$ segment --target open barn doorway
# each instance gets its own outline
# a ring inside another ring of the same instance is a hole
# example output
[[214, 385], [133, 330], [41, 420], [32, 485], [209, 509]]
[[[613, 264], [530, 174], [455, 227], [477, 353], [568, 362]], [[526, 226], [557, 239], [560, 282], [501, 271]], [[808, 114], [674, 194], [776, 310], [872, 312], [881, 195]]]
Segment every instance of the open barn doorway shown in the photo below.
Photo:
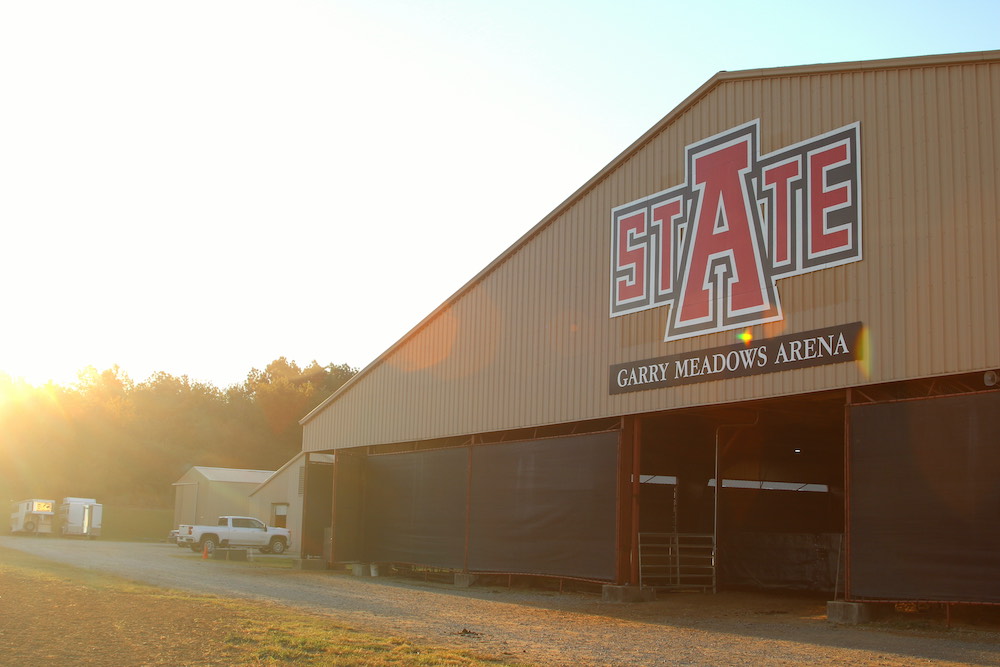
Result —
[[834, 591], [842, 565], [841, 556], [844, 528], [844, 391], [814, 394], [718, 407], [675, 411], [642, 417], [640, 421], [640, 504], [639, 513], [640, 573], [643, 585], [659, 588], [692, 588], [711, 589], [745, 587]]

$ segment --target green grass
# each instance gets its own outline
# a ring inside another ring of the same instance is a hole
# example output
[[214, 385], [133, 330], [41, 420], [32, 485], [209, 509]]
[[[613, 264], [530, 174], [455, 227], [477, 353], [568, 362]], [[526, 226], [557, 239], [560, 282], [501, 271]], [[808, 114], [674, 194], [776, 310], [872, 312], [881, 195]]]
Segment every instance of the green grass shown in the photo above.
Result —
[[[250, 559], [244, 565], [248, 564], [251, 566], [276, 569], [293, 569], [294, 562], [297, 558], [289, 556], [266, 556], [255, 554], [250, 554]], [[240, 561], [234, 561], [236, 564]]]
[[[251, 553], [246, 561], [229, 560], [209, 558], [212, 563], [224, 566], [234, 566], [239, 567], [281, 569], [292, 570], [296, 556], [284, 556], [262, 555], [255, 553]], [[176, 553], [172, 553], [167, 557], [185, 559], [202, 559], [201, 553], [195, 553], [186, 548], [182, 549], [177, 548]]]

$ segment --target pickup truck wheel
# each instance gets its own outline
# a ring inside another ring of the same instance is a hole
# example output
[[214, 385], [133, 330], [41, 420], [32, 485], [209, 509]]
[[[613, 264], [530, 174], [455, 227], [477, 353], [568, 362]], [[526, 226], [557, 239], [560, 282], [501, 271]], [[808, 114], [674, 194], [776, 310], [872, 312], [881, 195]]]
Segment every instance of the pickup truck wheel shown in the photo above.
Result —
[[203, 538], [200, 544], [200, 550], [206, 551], [210, 555], [213, 553], [217, 545], [216, 541], [214, 537], [207, 537]]
[[276, 554], [280, 554], [285, 551], [286, 547], [285, 541], [280, 539], [276, 538], [271, 540], [269, 547], [270, 552]]

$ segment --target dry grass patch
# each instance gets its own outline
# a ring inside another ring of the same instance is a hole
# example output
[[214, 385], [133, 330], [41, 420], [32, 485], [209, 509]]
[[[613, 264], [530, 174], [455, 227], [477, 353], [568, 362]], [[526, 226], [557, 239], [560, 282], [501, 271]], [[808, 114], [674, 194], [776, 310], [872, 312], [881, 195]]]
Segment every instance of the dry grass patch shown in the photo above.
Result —
[[27, 667], [60, 664], [109, 666], [134, 665], [306, 665], [329, 666], [452, 665], [489, 666], [522, 664], [445, 647], [418, 645], [400, 638], [361, 632], [338, 625], [326, 616], [303, 612], [272, 603], [192, 594], [157, 588], [105, 574], [47, 561], [18, 551], [0, 548], [0, 652], [5, 663]]

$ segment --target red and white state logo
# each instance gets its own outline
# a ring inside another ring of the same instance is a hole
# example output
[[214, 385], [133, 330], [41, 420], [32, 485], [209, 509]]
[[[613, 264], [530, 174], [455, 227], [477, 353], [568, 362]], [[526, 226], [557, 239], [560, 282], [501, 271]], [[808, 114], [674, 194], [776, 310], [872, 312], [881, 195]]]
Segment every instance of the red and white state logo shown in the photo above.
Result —
[[685, 180], [682, 184], [612, 209], [610, 313], [612, 317], [671, 304], [664, 340], [668, 341], [779, 320], [782, 314], [776, 280], [862, 259], [862, 233], [860, 199], [860, 123], [855, 123], [761, 156], [758, 152], [759, 119], [687, 146], [685, 153]]

